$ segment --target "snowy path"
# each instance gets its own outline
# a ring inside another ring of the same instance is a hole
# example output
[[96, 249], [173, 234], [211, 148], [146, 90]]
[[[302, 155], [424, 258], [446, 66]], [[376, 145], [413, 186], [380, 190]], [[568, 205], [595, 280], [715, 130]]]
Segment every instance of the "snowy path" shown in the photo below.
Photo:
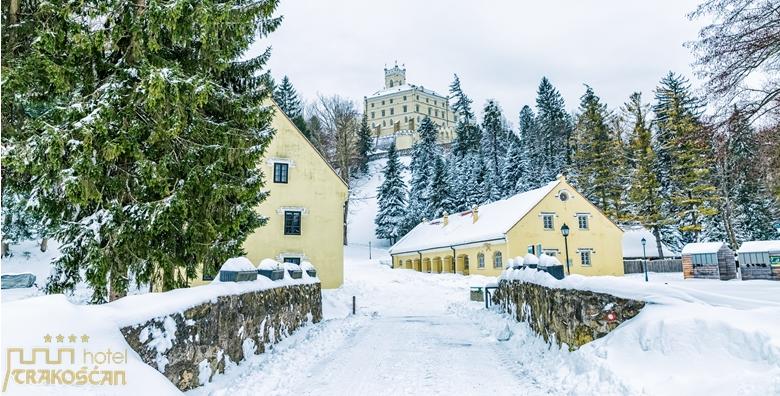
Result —
[[[271, 394], [320, 395], [487, 394], [541, 394], [541, 390], [530, 385], [533, 381], [516, 374], [523, 371], [509, 368], [506, 352], [502, 350], [494, 334], [482, 328], [467, 315], [458, 315], [461, 310], [482, 310], [480, 303], [467, 302], [469, 282], [488, 282], [488, 278], [469, 279], [461, 276], [420, 274], [404, 270], [390, 270], [364, 260], [348, 260], [347, 281], [342, 289], [324, 292], [325, 321], [302, 331], [279, 344], [272, 353], [258, 356], [230, 370], [213, 383], [191, 392], [195, 394], [228, 395]], [[357, 296], [358, 315], [350, 316], [352, 294]]]
[[[296, 383], [290, 390], [290, 394], [351, 394], [355, 395], [442, 394], [476, 394], [483, 392], [490, 394], [517, 394], [523, 387], [523, 381], [504, 369], [494, 350], [495, 339], [486, 339], [475, 326], [451, 315], [437, 316], [414, 316], [377, 318], [358, 331], [344, 348], [307, 375], [307, 379]], [[474, 378], [491, 378], [489, 382], [475, 381]]]

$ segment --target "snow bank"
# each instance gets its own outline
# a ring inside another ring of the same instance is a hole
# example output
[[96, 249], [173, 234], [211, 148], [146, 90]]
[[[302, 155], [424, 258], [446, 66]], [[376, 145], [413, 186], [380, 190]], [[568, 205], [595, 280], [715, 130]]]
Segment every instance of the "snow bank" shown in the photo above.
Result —
[[543, 267], [557, 266], [561, 265], [560, 261], [556, 258], [543, 253], [539, 258], [539, 265]]
[[536, 256], [530, 253], [528, 253], [523, 259], [524, 264], [527, 265], [538, 265], [539, 263], [539, 258]]
[[249, 259], [245, 257], [236, 257], [226, 260], [220, 269], [220, 271], [255, 271], [256, 269]]
[[261, 260], [257, 267], [258, 269], [267, 270], [272, 270], [282, 268], [280, 263], [278, 261], [268, 258], [264, 258], [266, 259]]

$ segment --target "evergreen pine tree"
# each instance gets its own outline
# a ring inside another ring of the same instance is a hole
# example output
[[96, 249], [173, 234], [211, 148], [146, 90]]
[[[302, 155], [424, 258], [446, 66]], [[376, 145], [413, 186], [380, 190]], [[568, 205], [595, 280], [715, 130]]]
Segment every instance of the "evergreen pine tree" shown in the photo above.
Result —
[[358, 158], [357, 160], [358, 172], [365, 174], [368, 170], [368, 156], [372, 149], [373, 143], [372, 134], [368, 122], [367, 114], [364, 114], [358, 132], [356, 148]]
[[302, 105], [297, 93], [287, 76], [283, 76], [281, 85], [277, 86], [273, 94], [273, 98], [282, 111], [291, 119], [295, 119], [295, 118], [303, 115]]
[[657, 175], [657, 161], [652, 142], [652, 133], [647, 122], [647, 106], [642, 103], [641, 94], [637, 92], [632, 94], [629, 101], [624, 106], [625, 111], [633, 122], [629, 140], [629, 164], [631, 164], [629, 173], [630, 179], [630, 188], [628, 194], [629, 209], [633, 220], [638, 222], [651, 231], [655, 237], [657, 243], [656, 247], [659, 257], [664, 258], [661, 233], [669, 223], [662, 212], [661, 191], [660, 182]]
[[436, 218], [441, 217], [444, 212], [453, 213], [454, 209], [450, 194], [447, 177], [447, 169], [444, 161], [441, 155], [436, 155], [434, 160], [431, 178], [428, 184], [428, 188], [426, 194], [429, 206], [427, 212], [431, 214], [431, 218]]
[[572, 159], [570, 143], [572, 132], [571, 116], [566, 112], [563, 98], [545, 76], [539, 85], [536, 102], [537, 109], [536, 122], [539, 133], [539, 144], [537, 160], [540, 164], [540, 172], [541, 184], [554, 180], [558, 174], [565, 173], [568, 169]]
[[501, 109], [495, 101], [489, 100], [485, 107], [483, 117], [481, 147], [484, 153], [484, 158], [486, 166], [486, 177], [487, 183], [486, 187], [487, 201], [490, 202], [500, 199], [504, 195], [503, 191], [503, 172], [509, 133]]
[[779, 236], [773, 224], [780, 210], [776, 201], [763, 182], [762, 170], [756, 159], [759, 146], [755, 133], [744, 113], [735, 107], [727, 123], [727, 141], [724, 171], [720, 179], [724, 186], [722, 210], [726, 214], [724, 218], [732, 246], [736, 249], [743, 241], [777, 239]]
[[581, 97], [580, 112], [577, 121], [576, 132], [576, 149], [575, 160], [577, 171], [575, 183], [584, 196], [601, 209], [614, 220], [618, 220], [618, 210], [621, 205], [621, 194], [620, 175], [622, 171], [618, 165], [622, 155], [619, 137], [614, 136], [608, 125], [609, 114], [606, 107], [595, 94], [591, 87], [586, 85], [586, 93]]
[[20, 92], [46, 93], [49, 105], [43, 113], [26, 107], [19, 143], [8, 149], [5, 166], [15, 174], [25, 174], [36, 180], [28, 194], [37, 200], [36, 212], [56, 227], [53, 234], [63, 245], [46, 289], [50, 292], [71, 291], [84, 275], [93, 290], [94, 303], [126, 294], [130, 274], [138, 282], [160, 284], [165, 290], [187, 285], [200, 264], [210, 273], [227, 258], [242, 254], [242, 244], [249, 233], [266, 222], [254, 209], [264, 198], [262, 173], [257, 166], [272, 136], [270, 132], [271, 108], [261, 105], [268, 96], [267, 79], [260, 71], [270, 55], [267, 51], [251, 59], [239, 60], [254, 39], [274, 31], [281, 20], [273, 16], [277, 1], [248, 4], [240, 0], [217, 3], [170, 2], [163, 7], [155, 3], [102, 0], [91, 3], [57, 1], [35, 11], [37, 19], [50, 21], [36, 30], [27, 57], [3, 73]]
[[406, 226], [404, 230], [404, 234], [410, 230], [421, 221], [426, 218], [430, 219], [433, 213], [429, 213], [430, 204], [429, 206], [428, 188], [433, 172], [435, 161], [431, 161], [431, 158], [440, 155], [436, 139], [438, 132], [437, 126], [427, 115], [421, 122], [417, 132], [419, 137], [418, 141], [414, 143], [412, 150], [412, 159], [410, 164], [411, 178], [410, 184]]
[[656, 115], [655, 125], [657, 129], [656, 138], [659, 176], [664, 205], [663, 209], [667, 217], [674, 220], [676, 232], [664, 236], [669, 246], [679, 249], [687, 243], [701, 240], [704, 224], [717, 214], [717, 192], [712, 182], [712, 139], [709, 131], [699, 120], [700, 103], [691, 93], [687, 80], [670, 72], [661, 82], [660, 86], [656, 89], [656, 103], [653, 108]]
[[509, 146], [507, 150], [506, 158], [504, 164], [504, 168], [502, 172], [503, 176], [503, 186], [504, 198], [529, 190], [530, 188], [528, 169], [528, 158], [524, 157], [521, 148], [521, 142], [514, 134], [510, 133]]
[[405, 225], [406, 202], [406, 187], [401, 177], [402, 165], [399, 160], [394, 141], [389, 148], [387, 162], [383, 171], [384, 180], [378, 190], [377, 200], [378, 210], [375, 220], [376, 228], [375, 233], [378, 238], [390, 239], [393, 244], [399, 236], [403, 235], [403, 229]]
[[[521, 110], [519, 116], [519, 141], [520, 156], [525, 159], [527, 166], [526, 174], [528, 179], [523, 181], [528, 190], [540, 187], [542, 183], [541, 175], [541, 154], [542, 142], [539, 133], [539, 129], [532, 109], [526, 105]], [[518, 185], [517, 186], [519, 193], [522, 186]]]
[[450, 98], [454, 99], [454, 103], [450, 106], [457, 119], [455, 129], [456, 137], [453, 143], [452, 154], [461, 157], [467, 152], [474, 151], [479, 147], [481, 135], [479, 128], [476, 124], [476, 118], [471, 106], [472, 101], [465, 94], [462, 90], [458, 76], [455, 74], [453, 83], [450, 86]]

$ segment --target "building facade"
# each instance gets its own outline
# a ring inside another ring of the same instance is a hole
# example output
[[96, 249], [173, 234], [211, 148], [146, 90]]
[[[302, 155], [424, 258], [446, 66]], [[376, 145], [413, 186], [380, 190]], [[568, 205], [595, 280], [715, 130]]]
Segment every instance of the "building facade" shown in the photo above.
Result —
[[442, 144], [449, 144], [454, 138], [455, 116], [449, 106], [448, 98], [422, 86], [408, 84], [406, 80], [406, 69], [396, 65], [389, 69], [385, 68], [385, 87], [371, 95], [364, 98], [364, 106], [368, 121], [377, 138], [379, 148], [387, 145], [394, 140], [398, 149], [409, 148], [417, 139], [416, 130], [423, 118], [428, 117], [438, 126], [439, 132], [438, 140]]
[[[498, 276], [507, 265], [508, 259], [532, 253], [539, 255], [543, 253], [556, 257], [566, 266], [567, 246], [571, 274], [592, 275], [623, 275], [622, 230], [561, 177], [557, 180], [539, 188], [465, 212], [448, 215], [435, 220], [421, 223], [390, 248], [394, 268], [406, 268], [424, 272], [439, 273], [444, 272]], [[569, 227], [570, 233], [566, 241], [560, 232], [564, 223]]]
[[[303, 261], [309, 261], [315, 266], [323, 288], [337, 288], [343, 284], [343, 247], [345, 226], [344, 211], [348, 193], [347, 185], [309, 141], [275, 103], [271, 102], [275, 112], [272, 123], [275, 134], [265, 153], [263, 160], [260, 164], [265, 178], [265, 187], [269, 194], [256, 210], [268, 219], [267, 223], [250, 234], [243, 246], [247, 258], [256, 265], [265, 258], [271, 258], [281, 262], [293, 262], [299, 264]], [[192, 285], [208, 283], [199, 275]]]

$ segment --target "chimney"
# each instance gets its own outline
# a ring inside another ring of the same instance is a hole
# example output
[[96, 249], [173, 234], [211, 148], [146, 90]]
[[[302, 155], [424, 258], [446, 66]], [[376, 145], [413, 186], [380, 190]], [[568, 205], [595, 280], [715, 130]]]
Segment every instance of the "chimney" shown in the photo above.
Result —
[[476, 223], [478, 219], [478, 206], [474, 205], [472, 209], [472, 215], [473, 223]]
[[448, 214], [445, 210], [443, 213], [443, 218], [442, 216], [443, 221], [443, 225], [446, 226], [448, 225]]

